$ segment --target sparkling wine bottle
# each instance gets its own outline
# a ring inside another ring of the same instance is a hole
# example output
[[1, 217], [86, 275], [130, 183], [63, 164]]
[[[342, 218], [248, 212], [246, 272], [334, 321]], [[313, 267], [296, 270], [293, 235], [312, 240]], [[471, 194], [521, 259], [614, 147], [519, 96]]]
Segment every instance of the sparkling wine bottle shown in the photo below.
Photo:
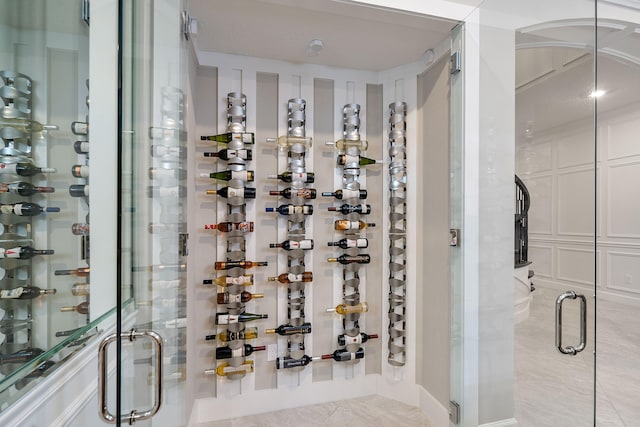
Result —
[[313, 214], [313, 205], [295, 205], [289, 204], [287, 205], [281, 205], [277, 208], [265, 208], [266, 212], [277, 212], [283, 215], [292, 215], [300, 213], [304, 215], [309, 215]]
[[341, 362], [346, 361], [364, 358], [364, 350], [361, 346], [356, 352], [350, 352], [346, 350], [337, 350], [330, 354], [326, 354], [321, 356], [322, 360], [331, 359]]
[[338, 189], [334, 192], [323, 192], [322, 195], [324, 197], [334, 197], [339, 200], [346, 199], [356, 198], [363, 199], [367, 199], [367, 191], [365, 190]]
[[338, 262], [344, 265], [349, 264], [355, 263], [362, 264], [369, 264], [371, 260], [370, 255], [366, 254], [361, 254], [352, 256], [344, 254], [336, 258], [328, 258], [327, 261], [330, 262]]
[[368, 310], [368, 303], [362, 302], [355, 305], [340, 304], [334, 308], [330, 308], [326, 309], [326, 312], [336, 312], [342, 315], [367, 312]]
[[74, 311], [80, 314], [88, 314], [89, 312], [89, 302], [85, 301], [75, 306], [69, 306], [61, 307], [60, 310], [62, 312], [74, 312]]
[[312, 328], [310, 323], [306, 322], [301, 325], [296, 326], [289, 324], [281, 325], [276, 328], [270, 329], [266, 329], [265, 332], [267, 334], [272, 334], [276, 333], [283, 336], [298, 334], [307, 334], [312, 332]]
[[0, 248], [0, 259], [6, 258], [29, 259], [36, 255], [50, 255], [54, 254], [54, 250], [38, 250], [33, 248], [29, 246], [20, 246], [12, 248]]
[[345, 334], [338, 335], [338, 345], [343, 346], [353, 344], [361, 344], [366, 342], [370, 339], [374, 339], [378, 338], [378, 334], [372, 334], [360, 333], [354, 336], [350, 336]]
[[250, 171], [244, 170], [240, 171], [226, 170], [218, 172], [210, 173], [204, 173], [200, 174], [200, 178], [209, 178], [227, 181], [234, 179], [251, 182], [254, 181], [254, 171]]
[[241, 303], [245, 303], [253, 299], [262, 298], [264, 297], [264, 294], [258, 293], [253, 294], [247, 291], [243, 291], [239, 294], [230, 294], [229, 292], [225, 292], [217, 293], [217, 304]]
[[90, 273], [90, 268], [88, 267], [80, 267], [80, 268], [64, 270], [55, 270], [53, 274], [57, 276], [62, 275], [71, 275], [79, 277], [85, 277], [89, 275]]
[[223, 160], [228, 160], [236, 157], [245, 160], [252, 160], [252, 149], [224, 149], [217, 152], [205, 152], [203, 157], [214, 157], [219, 158]]
[[220, 262], [215, 262], [214, 266], [215, 270], [226, 270], [238, 267], [238, 268], [249, 269], [254, 267], [263, 266], [267, 266], [268, 262], [237, 261], [222, 261]]
[[243, 340], [254, 339], [258, 337], [258, 332], [257, 328], [252, 327], [248, 327], [240, 331], [225, 331], [219, 334], [209, 335], [205, 336], [205, 340], [209, 341], [218, 339], [223, 342], [227, 342], [237, 340]]
[[281, 248], [289, 251], [299, 249], [306, 250], [310, 250], [314, 248], [314, 243], [312, 239], [304, 239], [299, 241], [291, 240], [286, 240], [281, 243], [269, 244], [269, 248]]
[[337, 165], [342, 166], [350, 164], [357, 164], [360, 166], [364, 166], [383, 163], [379, 160], [376, 160], [361, 156], [353, 156], [345, 154], [337, 155]]
[[215, 322], [218, 325], [225, 325], [244, 322], [252, 321], [262, 319], [267, 319], [269, 315], [265, 314], [242, 313], [240, 314], [220, 313], [216, 313]]
[[52, 193], [56, 190], [52, 187], [39, 187], [27, 182], [20, 181], [7, 184], [0, 183], [0, 193], [8, 193], [15, 194], [27, 197], [31, 196], [37, 193]]
[[377, 224], [373, 223], [367, 223], [361, 220], [357, 221], [343, 220], [336, 220], [334, 223], [334, 229], [337, 230], [343, 230], [341, 231], [352, 230], [363, 229], [369, 227], [373, 227]]
[[61, 208], [55, 207], [47, 207], [45, 208], [35, 203], [27, 202], [22, 203], [8, 204], [0, 204], [0, 214], [11, 214], [19, 216], [35, 216], [40, 214], [44, 212], [59, 212]]
[[290, 183], [296, 181], [301, 181], [305, 183], [313, 183], [315, 180], [315, 174], [312, 172], [292, 172], [288, 171], [281, 174], [273, 175], [268, 176], [269, 179], [278, 179], [284, 182]]
[[4, 163], [0, 163], [0, 174], [10, 174], [22, 176], [31, 176], [35, 175], [39, 173], [52, 173], [57, 171], [53, 168], [45, 168], [37, 167], [29, 163], [25, 162], [19, 162], [10, 164]]
[[79, 178], [85, 178], [89, 177], [90, 173], [90, 171], [89, 166], [85, 165], [73, 165], [71, 169], [71, 173], [74, 177]]
[[219, 376], [227, 376], [243, 374], [250, 373], [254, 372], [253, 360], [245, 360], [242, 365], [238, 366], [231, 366], [227, 363], [221, 363], [217, 368], [213, 369], [208, 369], [203, 372], [207, 375], [211, 375], [216, 374]]
[[280, 357], [276, 359], [276, 369], [286, 369], [298, 367], [302, 367], [306, 366], [314, 360], [320, 360], [322, 357], [312, 357], [305, 354], [302, 358], [298, 359], [287, 357], [280, 358]]
[[7, 290], [0, 290], [0, 299], [32, 299], [42, 295], [56, 294], [56, 289], [42, 289], [38, 287], [32, 286], [25, 286]]
[[366, 214], [370, 214], [371, 210], [371, 206], [369, 204], [351, 205], [347, 204], [343, 204], [339, 207], [329, 207], [327, 211], [337, 211], [342, 213], [346, 215], [351, 213]]
[[293, 197], [299, 197], [305, 199], [315, 199], [317, 194], [316, 190], [312, 188], [303, 188], [299, 189], [288, 187], [280, 191], [275, 190], [269, 191], [269, 195], [278, 195], [283, 197], [287, 199], [291, 199]]
[[256, 199], [256, 189], [249, 187], [238, 188], [228, 187], [224, 187], [217, 190], [207, 190], [205, 194], [212, 195], [217, 195], [225, 198], [236, 197], [241, 197], [249, 199]]
[[255, 140], [254, 133], [238, 132], [229, 132], [229, 133], [214, 135], [205, 136], [201, 136], [201, 140], [213, 141], [223, 143], [230, 143], [234, 141], [240, 142], [246, 144], [254, 144]]
[[266, 346], [253, 346], [246, 344], [236, 349], [232, 349], [229, 347], [220, 347], [216, 349], [216, 359], [227, 359], [235, 357], [243, 357], [251, 355], [253, 352], [266, 350]]
[[15, 352], [11, 354], [4, 355], [0, 355], [0, 365], [3, 365], [13, 363], [25, 363], [43, 353], [44, 350], [37, 348], [26, 348], [19, 351]]
[[328, 242], [328, 246], [337, 246], [343, 249], [354, 248], [368, 248], [368, 239], [364, 238], [352, 239], [343, 238], [336, 242]]
[[214, 279], [207, 279], [203, 280], [203, 285], [211, 285], [215, 284], [223, 287], [229, 286], [238, 285], [248, 286], [253, 285], [254, 281], [253, 274], [246, 274], [248, 275], [237, 276], [239, 277], [223, 276], [217, 277]]
[[206, 224], [205, 227], [206, 230], [211, 230], [215, 229], [221, 232], [241, 231], [242, 232], [254, 232], [254, 222], [222, 222], [218, 224]]
[[276, 277], [269, 277], [267, 281], [278, 281], [285, 284], [293, 283], [298, 282], [309, 282], [313, 281], [313, 272], [304, 272], [300, 274], [288, 273], [283, 273]]

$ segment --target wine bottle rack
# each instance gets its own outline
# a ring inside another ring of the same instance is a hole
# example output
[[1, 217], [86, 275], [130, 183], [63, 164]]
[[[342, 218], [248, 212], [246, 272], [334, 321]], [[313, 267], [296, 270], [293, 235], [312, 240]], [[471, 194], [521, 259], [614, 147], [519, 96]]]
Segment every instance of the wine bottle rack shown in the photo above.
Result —
[[[303, 211], [284, 216], [280, 221], [286, 220], [286, 239], [290, 242], [308, 242], [307, 235], [307, 225], [310, 220], [310, 215], [313, 211], [312, 199], [306, 199], [301, 195], [308, 194], [313, 190], [307, 187], [307, 183], [313, 182], [312, 172], [308, 171], [306, 163], [307, 150], [311, 147], [311, 138], [306, 136], [306, 101], [299, 98], [292, 98], [287, 101], [287, 135], [276, 139], [280, 149], [286, 153], [285, 175], [291, 178], [286, 180], [291, 189], [290, 198], [285, 201], [295, 207], [308, 206]], [[286, 284], [287, 304], [287, 314], [286, 321], [287, 325], [300, 326], [306, 323], [305, 302], [305, 285], [310, 281], [302, 279], [304, 274], [309, 272], [305, 258], [310, 251], [299, 248], [286, 251], [286, 271], [289, 279]], [[300, 362], [305, 358], [305, 333], [297, 333], [286, 336], [287, 344], [284, 358], [276, 361], [277, 369], [292, 366], [295, 371], [303, 369], [306, 365]]]
[[389, 321], [388, 328], [388, 364], [395, 366], [403, 366], [406, 362], [406, 307], [407, 253], [406, 217], [407, 211], [406, 162], [406, 119], [407, 105], [403, 102], [394, 102], [389, 105], [389, 245], [389, 291], [388, 296], [389, 308], [388, 317]]

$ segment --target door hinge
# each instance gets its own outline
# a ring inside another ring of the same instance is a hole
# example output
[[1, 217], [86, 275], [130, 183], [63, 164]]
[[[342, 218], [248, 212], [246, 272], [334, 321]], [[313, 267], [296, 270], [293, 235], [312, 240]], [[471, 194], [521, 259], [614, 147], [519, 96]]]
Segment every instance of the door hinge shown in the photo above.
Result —
[[453, 401], [449, 401], [449, 416], [450, 422], [457, 425], [459, 423], [460, 419], [460, 406], [457, 402]]
[[454, 247], [460, 246], [460, 229], [450, 229], [450, 246], [456, 246]]
[[81, 18], [89, 27], [90, 23], [90, 0], [82, 0], [81, 5]]
[[456, 51], [451, 55], [450, 60], [450, 74], [454, 75], [460, 72], [461, 70], [461, 55], [460, 51]]

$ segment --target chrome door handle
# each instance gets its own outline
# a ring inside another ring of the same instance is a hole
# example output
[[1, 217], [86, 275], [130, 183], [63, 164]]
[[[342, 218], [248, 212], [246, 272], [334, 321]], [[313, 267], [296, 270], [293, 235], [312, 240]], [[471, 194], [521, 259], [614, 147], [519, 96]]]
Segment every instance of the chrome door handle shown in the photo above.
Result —
[[[586, 300], [585, 295], [577, 294], [573, 291], [568, 291], [558, 296], [556, 300], [555, 335], [556, 346], [559, 351], [564, 354], [575, 355], [585, 349], [586, 345], [587, 312], [586, 305]], [[571, 346], [564, 347], [562, 343], [562, 308], [564, 300], [568, 298], [580, 300], [580, 342], [577, 347]]]
[[[137, 331], [133, 329], [128, 332], [122, 332], [119, 337], [116, 333], [111, 334], [103, 339], [99, 346], [98, 352], [99, 352], [98, 362], [99, 366], [98, 387], [99, 401], [99, 414], [102, 420], [112, 424], [116, 423], [116, 415], [111, 414], [108, 409], [107, 395], [106, 391], [107, 383], [107, 358], [106, 349], [110, 344], [119, 339], [126, 338], [132, 342], [139, 338], [151, 338], [156, 347], [155, 367], [156, 371], [157, 386], [155, 390], [154, 403], [150, 409], [140, 412], [134, 409], [130, 413], [126, 414], [120, 415], [120, 419], [126, 421], [131, 425], [137, 421], [150, 418], [156, 414], [161, 407], [163, 388], [162, 384], [163, 374], [163, 344], [162, 337], [154, 331]], [[118, 359], [117, 363], [121, 363]]]

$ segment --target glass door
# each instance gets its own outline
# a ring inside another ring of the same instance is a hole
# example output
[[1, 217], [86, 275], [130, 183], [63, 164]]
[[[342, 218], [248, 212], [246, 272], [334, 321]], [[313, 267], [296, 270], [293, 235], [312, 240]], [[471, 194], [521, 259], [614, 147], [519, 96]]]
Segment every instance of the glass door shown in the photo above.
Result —
[[148, 426], [186, 425], [184, 389], [186, 377], [186, 226], [185, 222], [186, 188], [185, 155], [186, 151], [185, 94], [183, 90], [183, 68], [186, 37], [183, 30], [185, 20], [182, 2], [145, 0], [135, 2], [119, 1], [119, 56], [120, 92], [118, 101], [119, 187], [118, 214], [119, 246], [118, 327], [116, 333], [103, 341], [101, 380], [106, 377], [107, 346], [113, 341], [118, 362], [115, 377], [115, 404], [106, 401], [104, 394], [100, 406], [104, 420], [121, 425], [132, 424]]

